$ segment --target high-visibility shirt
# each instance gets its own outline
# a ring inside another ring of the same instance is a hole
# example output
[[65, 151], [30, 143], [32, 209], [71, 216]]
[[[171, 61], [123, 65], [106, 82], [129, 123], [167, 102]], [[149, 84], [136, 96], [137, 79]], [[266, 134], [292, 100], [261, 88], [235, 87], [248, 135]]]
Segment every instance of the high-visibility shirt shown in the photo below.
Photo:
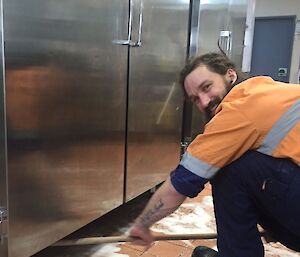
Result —
[[[204, 133], [197, 136], [189, 146], [176, 170], [171, 175], [171, 181], [175, 188], [180, 192], [191, 197], [197, 195], [198, 191], [200, 192], [206, 182], [216, 174], [220, 169], [236, 160], [249, 150], [255, 150], [264, 154], [278, 158], [288, 158], [300, 166], [300, 85], [296, 84], [289, 84], [275, 81], [269, 77], [260, 76], [248, 79], [233, 87], [230, 92], [226, 95], [216, 110], [216, 114], [205, 127]], [[190, 190], [188, 187], [195, 188]]]

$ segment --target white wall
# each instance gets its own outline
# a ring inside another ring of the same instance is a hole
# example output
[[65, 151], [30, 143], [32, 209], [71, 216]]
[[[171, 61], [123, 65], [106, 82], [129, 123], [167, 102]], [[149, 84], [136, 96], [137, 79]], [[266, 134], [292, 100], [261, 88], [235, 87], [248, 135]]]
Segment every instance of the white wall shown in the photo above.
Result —
[[[256, 0], [256, 7], [255, 16], [258, 17], [277, 16], [281, 16], [296, 15], [298, 20], [300, 20], [300, 0]], [[299, 69], [300, 57], [300, 35], [296, 35], [295, 37], [293, 50], [291, 67], [290, 76], [290, 83], [297, 83], [297, 78]]]

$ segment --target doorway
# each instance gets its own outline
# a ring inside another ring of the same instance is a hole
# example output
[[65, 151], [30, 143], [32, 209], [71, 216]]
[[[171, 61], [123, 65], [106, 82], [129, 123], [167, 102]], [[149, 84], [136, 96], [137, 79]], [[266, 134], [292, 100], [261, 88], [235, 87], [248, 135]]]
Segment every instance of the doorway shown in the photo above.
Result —
[[270, 76], [275, 80], [285, 82], [289, 82], [290, 70], [294, 37], [296, 16], [280, 16], [278, 17], [260, 17], [255, 19], [255, 24], [253, 44], [252, 59], [251, 70], [250, 75], [253, 76], [263, 75]]

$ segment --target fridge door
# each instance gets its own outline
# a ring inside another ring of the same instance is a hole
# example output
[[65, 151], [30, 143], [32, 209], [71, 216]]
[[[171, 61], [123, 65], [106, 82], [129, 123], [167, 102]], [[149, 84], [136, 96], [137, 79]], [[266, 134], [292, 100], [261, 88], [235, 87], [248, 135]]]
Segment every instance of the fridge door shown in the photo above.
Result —
[[[228, 16], [229, 0], [220, 0], [216, 1], [200, 1], [199, 29], [198, 40], [198, 52], [194, 55], [201, 55], [210, 52], [214, 52], [219, 51], [218, 45], [218, 41], [222, 41], [224, 44], [224, 51], [228, 39], [225, 32], [228, 28]], [[204, 116], [193, 104], [192, 111], [191, 134], [191, 139], [195, 138], [198, 134], [203, 132], [206, 121]]]
[[140, 47], [130, 47], [130, 54], [128, 108], [128, 129], [127, 162], [126, 200], [129, 200], [166, 179], [170, 171], [174, 169], [179, 162], [180, 154], [181, 125], [183, 98], [183, 92], [177, 82], [179, 72], [185, 63], [186, 53], [189, 12], [189, 1], [175, 0], [143, 0], [142, 28], [139, 22], [141, 17], [140, 13], [141, 1], [134, 1], [134, 14], [132, 39], [137, 41], [141, 31], [141, 42]]
[[214, 51], [218, 51], [218, 42], [222, 34], [221, 32], [226, 30], [228, 26], [228, 16], [229, 0], [207, 1], [200, 1], [199, 32], [199, 40], [198, 38], [199, 45], [197, 54], [199, 55]]
[[127, 54], [128, 47], [116, 44], [117, 40], [126, 40], [128, 35], [128, 18], [129, 8], [128, 1], [120, 0], [103, 0], [99, 1], [89, 0], [51, 0], [47, 1], [29, 0], [4, 0], [4, 28], [6, 68], [6, 88], [8, 168], [9, 234], [9, 257], [27, 257], [38, 251], [119, 205], [123, 202], [126, 94], [127, 68]]
[[237, 68], [241, 69], [242, 67], [244, 47], [244, 43], [246, 26], [246, 22], [248, 2], [247, 0], [230, 0], [229, 10], [228, 17], [228, 25], [227, 30], [231, 32], [232, 41], [231, 42], [231, 51], [229, 56], [231, 60], [235, 63]]
[[242, 58], [244, 47], [244, 41], [246, 25], [247, 7], [247, 0], [221, 0], [217, 1], [200, 1], [200, 19], [199, 48], [200, 54], [212, 51], [218, 51], [218, 47], [216, 43], [219, 41], [220, 46], [230, 59], [235, 62], [238, 68], [241, 68], [242, 64]]

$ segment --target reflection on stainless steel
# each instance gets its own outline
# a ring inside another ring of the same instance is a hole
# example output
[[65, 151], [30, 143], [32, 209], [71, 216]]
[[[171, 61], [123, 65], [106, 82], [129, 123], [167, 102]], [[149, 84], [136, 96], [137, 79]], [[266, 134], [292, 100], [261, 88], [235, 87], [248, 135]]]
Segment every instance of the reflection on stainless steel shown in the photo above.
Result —
[[2, 31], [3, 23], [3, 17], [2, 2], [0, 2], [0, 168], [0, 227], [0, 256], [7, 256], [8, 252], [7, 243], [7, 211], [8, 207], [7, 200], [7, 178], [6, 155], [6, 138], [5, 117], [5, 111], [4, 88], [4, 71], [3, 62], [4, 56], [3, 29]]
[[252, 50], [253, 46], [254, 27], [255, 23], [255, 16], [256, 0], [248, 0], [247, 3], [247, 7], [246, 24], [244, 40], [243, 60], [242, 61], [242, 71], [245, 72], [249, 73], [251, 69]]
[[236, 64], [242, 70], [243, 54], [245, 45], [244, 44], [246, 26], [247, 8], [249, 3], [250, 5], [250, 1], [244, 0], [231, 0], [230, 2], [229, 13], [230, 20], [229, 21], [229, 27], [232, 32], [232, 47], [231, 58]]
[[200, 23], [199, 25], [200, 19], [200, 1], [202, 0], [193, 0], [192, 2], [191, 0], [192, 7], [190, 22], [190, 33], [189, 52], [189, 56], [190, 58], [195, 56], [197, 54], [199, 45], [198, 41], [199, 39], [199, 33]]
[[142, 29], [143, 23], [144, 7], [144, 0], [140, 0], [140, 4], [139, 19], [138, 33], [138, 37], [137, 42], [132, 46], [135, 46], [140, 47], [142, 43]]
[[222, 30], [221, 32], [220, 30], [220, 35], [218, 43], [219, 43], [219, 46], [229, 58], [231, 57], [232, 47], [232, 32], [228, 30]]
[[83, 1], [79, 0], [69, 1], [4, 0], [5, 19], [4, 24], [6, 75], [6, 85], [8, 174], [9, 228], [9, 257], [29, 256], [117, 206], [123, 203], [125, 122], [125, 109], [127, 65], [127, 48], [112, 43], [113, 40], [127, 38], [128, 3], [121, 0]]
[[[175, 168], [178, 163], [180, 154], [181, 121], [183, 100], [182, 90], [177, 83], [179, 71], [184, 64], [186, 55], [189, 4], [178, 0], [145, 0], [142, 27], [142, 45], [138, 48], [131, 48], [130, 53], [129, 98], [127, 160], [127, 181], [126, 200], [131, 199], [157, 184], [166, 178], [170, 171]], [[136, 17], [133, 28], [133, 38], [138, 38], [139, 32], [139, 23], [140, 19]], [[136, 0], [134, 12], [140, 13], [140, 2]]]
[[133, 1], [135, 0], [129, 0], [129, 10], [128, 27], [128, 33], [127, 40], [115, 40], [117, 39], [113, 40], [114, 45], [115, 44], [124, 45], [132, 45], [131, 37], [132, 31], [132, 24], [133, 8]]
[[[172, 97], [176, 86], [178, 86], [177, 83], [174, 82], [167, 96], [167, 99], [165, 100], [163, 105], [161, 111], [160, 111], [155, 123], [157, 125], [158, 125], [161, 123], [164, 113], [165, 115], [166, 110], [170, 103], [171, 97]], [[175, 109], [176, 111], [176, 108]]]
[[215, 3], [212, 1], [208, 3], [203, 4], [200, 0], [200, 15], [199, 20], [200, 18], [199, 25], [200, 23], [199, 32], [199, 37], [198, 41], [199, 43], [198, 54], [206, 53], [212, 51], [218, 51], [218, 45], [217, 45], [220, 34], [220, 31], [226, 30], [228, 26], [228, 16], [229, 0], [220, 0]]

